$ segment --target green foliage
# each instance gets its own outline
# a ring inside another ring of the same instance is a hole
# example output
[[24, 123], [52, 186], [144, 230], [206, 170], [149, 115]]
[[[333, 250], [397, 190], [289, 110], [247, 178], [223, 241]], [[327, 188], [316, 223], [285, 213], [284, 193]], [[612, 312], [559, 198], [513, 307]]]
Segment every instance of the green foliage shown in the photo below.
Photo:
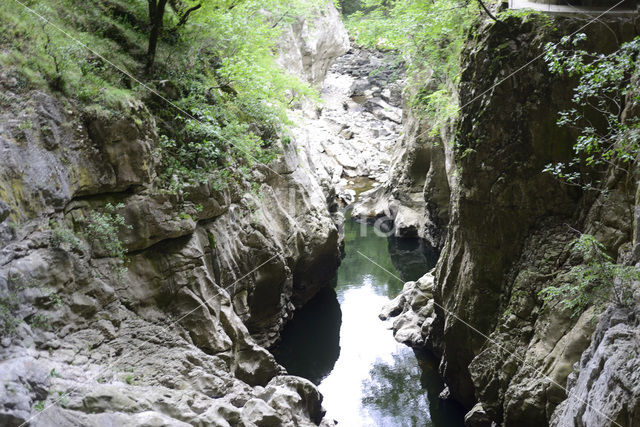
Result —
[[609, 303], [614, 302], [622, 306], [629, 306], [633, 304], [633, 282], [640, 280], [640, 270], [633, 266], [626, 266], [614, 263], [612, 258], [606, 253], [606, 249], [593, 235], [583, 234], [571, 243], [572, 250], [583, 258], [583, 264], [571, 268], [560, 286], [549, 286], [540, 291], [539, 295], [548, 303], [559, 298], [563, 307], [571, 311], [572, 317], [580, 314], [590, 306], [594, 306], [597, 311], [602, 311]]
[[[24, 90], [47, 87], [60, 92], [87, 105], [98, 104], [110, 111], [122, 109], [132, 98], [132, 93], [127, 87], [126, 77], [94, 54], [50, 25], [45, 25], [32, 13], [13, 2], [1, 2], [0, 11], [0, 65], [20, 82], [20, 88]], [[95, 0], [62, 0], [57, 2], [41, 0], [29, 2], [29, 7], [61, 28], [70, 36], [94, 50], [103, 54], [123, 68], [130, 70], [136, 70], [136, 62], [118, 42], [133, 46], [142, 41], [142, 37], [121, 22], [109, 9], [106, 2]], [[82, 13], [69, 14], [68, 10], [82, 10]]]
[[123, 208], [125, 204], [120, 204], [114, 205], [108, 202], [102, 211], [93, 211], [89, 214], [84, 234], [88, 241], [92, 243], [94, 249], [98, 249], [102, 252], [111, 257], [118, 258], [120, 262], [120, 267], [115, 271], [120, 278], [128, 270], [122, 265], [126, 260], [126, 256], [127, 250], [119, 238], [118, 234], [121, 229], [132, 229], [131, 225], [127, 225], [123, 216], [117, 213], [117, 210]]
[[129, 385], [134, 385], [137, 383], [133, 374], [128, 374], [122, 379]]
[[572, 37], [564, 37], [558, 45], [547, 44], [545, 59], [551, 72], [558, 74], [564, 74], [580, 79], [572, 99], [574, 108], [561, 112], [558, 125], [571, 127], [578, 130], [580, 135], [573, 147], [575, 156], [569, 163], [547, 164], [544, 171], [553, 175], [567, 183], [587, 189], [599, 188], [601, 183], [597, 175], [605, 172], [609, 166], [626, 172], [636, 165], [640, 151], [640, 117], [623, 117], [625, 97], [633, 91], [635, 83], [630, 79], [637, 71], [637, 57], [640, 50], [640, 38], [621, 45], [619, 49], [608, 55], [588, 52], [578, 47], [586, 38], [586, 34], [577, 34]]
[[290, 22], [294, 17], [315, 13], [319, 0], [289, 1], [272, 0], [267, 2], [248, 1], [236, 2], [215, 1], [203, 2], [203, 6], [189, 19], [189, 24], [178, 33], [173, 46], [166, 49], [171, 53], [161, 64], [159, 73], [165, 73], [180, 89], [182, 95], [175, 103], [181, 112], [172, 111], [167, 114], [161, 128], [164, 134], [160, 142], [159, 187], [174, 192], [182, 192], [185, 187], [211, 181], [214, 188], [222, 189], [232, 181], [250, 180], [250, 168], [256, 163], [267, 163], [276, 156], [271, 146], [283, 133], [286, 123], [286, 109], [304, 97], [317, 99], [319, 95], [314, 90], [294, 76], [286, 74], [276, 63], [273, 54], [282, 27], [273, 24]]
[[68, 393], [60, 391], [57, 391], [57, 397], [55, 401], [55, 403], [59, 404], [60, 406], [65, 407], [68, 405]]
[[37, 401], [33, 406], [33, 410], [38, 411], [36, 412], [41, 412], [44, 410], [45, 406], [45, 401]]
[[[144, 74], [145, 54], [149, 30], [148, 3], [144, 0], [31, 0], [28, 5], [76, 40], [71, 39], [12, 2], [1, 2], [0, 7], [0, 67], [10, 76], [15, 77], [21, 90], [48, 88], [61, 92], [83, 110], [86, 115], [107, 118], [129, 116], [131, 106], [142, 100], [156, 117], [160, 134], [164, 135], [157, 154], [159, 158], [158, 187], [170, 191], [180, 191], [187, 186], [212, 180], [216, 188], [222, 188], [239, 174], [245, 179], [256, 162], [268, 162], [275, 154], [271, 148], [286, 124], [285, 110], [305, 97], [317, 98], [317, 93], [296, 77], [287, 74], [275, 63], [276, 42], [284, 23], [290, 23], [299, 16], [315, 14], [324, 2], [320, 0], [229, 0], [183, 1], [186, 8], [202, 3], [202, 7], [192, 13], [185, 25], [177, 26], [180, 16], [171, 7], [167, 7], [156, 56], [156, 63], [151, 76]], [[170, 81], [176, 88], [175, 96], [162, 93], [174, 106], [152, 95], [133, 79], [139, 79], [151, 87], [158, 81]], [[78, 44], [75, 40], [91, 48], [96, 54]], [[121, 73], [114, 65], [130, 74], [133, 78]]]
[[52, 233], [50, 239], [51, 246], [67, 250], [74, 250], [78, 251], [82, 250], [82, 242], [72, 229], [68, 228], [65, 224], [54, 222], [50, 222], [50, 226], [52, 229]]
[[350, 15], [354, 13], [362, 10], [363, 6], [361, 0], [338, 0], [334, 2], [337, 3], [336, 7], [341, 11], [344, 16]]
[[407, 63], [410, 82], [416, 87], [423, 85], [425, 81], [429, 81], [429, 85], [420, 89], [410, 102], [415, 111], [433, 119], [433, 133], [437, 132], [440, 127], [450, 119], [456, 117], [458, 108], [454, 89], [460, 77], [460, 56], [464, 42], [478, 15], [475, 3], [462, 3], [456, 0], [420, 1], [401, 0], [393, 2], [381, 0], [362, 0], [365, 11], [356, 12], [348, 18], [347, 25], [356, 42], [364, 47], [387, 49], [401, 52]]
[[0, 295], [0, 336], [2, 337], [11, 336], [22, 321], [18, 314], [20, 306], [20, 300], [17, 294], [14, 290], [9, 290], [9, 291]]

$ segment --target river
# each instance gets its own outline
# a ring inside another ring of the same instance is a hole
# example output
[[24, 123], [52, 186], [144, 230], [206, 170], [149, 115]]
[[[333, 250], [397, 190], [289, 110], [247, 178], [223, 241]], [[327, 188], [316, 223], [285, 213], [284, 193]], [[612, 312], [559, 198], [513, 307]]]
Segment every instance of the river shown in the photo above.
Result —
[[437, 397], [444, 386], [437, 372], [437, 360], [429, 354], [417, 353], [408, 347], [396, 342], [390, 330], [391, 323], [378, 320], [381, 307], [400, 292], [404, 283], [363, 257], [360, 252], [406, 281], [416, 279], [435, 266], [438, 254], [424, 246], [418, 239], [385, 238], [376, 234], [373, 227], [350, 219], [345, 222], [345, 255], [335, 280], [335, 288], [325, 289], [299, 311], [283, 331], [281, 343], [273, 350], [277, 360], [292, 374], [304, 377], [315, 383], [323, 394], [328, 417], [336, 419], [342, 426], [463, 426], [462, 411], [452, 402], [442, 401]]

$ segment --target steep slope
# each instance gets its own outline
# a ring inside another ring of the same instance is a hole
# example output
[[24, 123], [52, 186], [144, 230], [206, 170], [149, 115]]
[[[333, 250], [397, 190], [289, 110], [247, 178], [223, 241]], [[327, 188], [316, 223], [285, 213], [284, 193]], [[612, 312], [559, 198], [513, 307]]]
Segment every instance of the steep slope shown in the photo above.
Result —
[[[571, 255], [567, 245], [576, 235], [574, 228], [595, 235], [621, 262], [634, 263], [639, 261], [628, 253], [634, 240], [632, 229], [636, 192], [635, 180], [614, 175], [609, 183], [609, 195], [595, 200], [541, 172], [546, 164], [569, 160], [576, 136], [555, 126], [558, 111], [570, 108], [572, 82], [550, 74], [539, 56], [545, 44], [575, 31], [586, 31], [591, 50], [609, 52], [639, 33], [635, 21], [615, 18], [583, 28], [584, 23], [570, 18], [525, 16], [505, 18], [504, 24], [486, 23], [477, 29], [478, 38], [469, 41], [463, 55], [463, 72], [459, 89], [460, 104], [464, 106], [449, 142], [455, 156], [441, 156], [437, 164], [424, 162], [425, 188], [444, 181], [430, 177], [432, 168], [447, 174], [451, 197], [445, 202], [440, 198], [421, 201], [422, 206], [436, 205], [436, 211], [449, 214], [446, 241], [434, 276], [406, 285], [406, 291], [384, 314], [402, 314], [395, 326], [397, 339], [412, 345], [429, 347], [442, 357], [440, 367], [450, 394], [471, 410], [467, 416], [467, 425], [490, 425], [492, 421], [509, 425], [547, 425], [557, 405], [568, 398], [564, 388], [574, 365], [591, 343], [596, 325], [589, 310], [578, 317], [545, 304], [537, 293], [546, 286], [562, 282], [564, 274], [580, 260]], [[633, 313], [623, 315], [624, 332], [605, 332], [617, 317], [610, 313], [604, 316], [591, 348], [583, 356], [580, 373], [571, 375], [569, 398], [552, 420], [559, 425], [570, 425], [580, 416], [584, 425], [601, 425], [597, 420], [617, 419], [623, 425], [633, 425], [638, 393], [614, 385], [613, 370], [594, 367], [598, 361], [622, 348], [633, 351]], [[615, 393], [624, 403], [617, 405], [603, 403], [605, 393]], [[600, 389], [588, 389], [589, 375], [599, 375]], [[428, 209], [416, 223], [429, 223], [433, 210]], [[419, 145], [428, 151], [431, 145], [412, 141], [405, 145]], [[604, 412], [605, 418], [593, 417], [594, 407]], [[403, 165], [406, 176], [413, 166], [411, 161]], [[585, 407], [584, 398], [594, 406]]]
[[[155, 120], [143, 102], [132, 102], [112, 117], [88, 116], [76, 108], [73, 101], [51, 91], [25, 89], [13, 75], [3, 72], [0, 136], [0, 290], [18, 330], [2, 339], [0, 350], [0, 425], [20, 425], [29, 419], [32, 425], [319, 425], [322, 421], [321, 395], [309, 381], [287, 375], [262, 346], [272, 344], [289, 315], [321, 288], [339, 261], [339, 237], [324, 195], [314, 175], [299, 155], [295, 141], [273, 147], [279, 156], [267, 165], [255, 164], [249, 181], [240, 179], [221, 189], [213, 182], [189, 187], [179, 194], [158, 190], [154, 184], [157, 163], [158, 133]], [[97, 226], [109, 230], [109, 215], [122, 216], [125, 225], [109, 237], [112, 244], [119, 242], [129, 251], [124, 273], [117, 257], [98, 239], [82, 241], [80, 232]], [[304, 55], [306, 63], [323, 62], [312, 79], [321, 80], [329, 62], [343, 51], [343, 45], [332, 46], [333, 37], [320, 31], [312, 36], [329, 40], [329, 44]], [[333, 24], [331, 28], [342, 28], [333, 6], [327, 4]], [[295, 33], [295, 38], [313, 44], [308, 34]], [[160, 86], [171, 90], [171, 81]], [[116, 206], [113, 215], [106, 204]]]

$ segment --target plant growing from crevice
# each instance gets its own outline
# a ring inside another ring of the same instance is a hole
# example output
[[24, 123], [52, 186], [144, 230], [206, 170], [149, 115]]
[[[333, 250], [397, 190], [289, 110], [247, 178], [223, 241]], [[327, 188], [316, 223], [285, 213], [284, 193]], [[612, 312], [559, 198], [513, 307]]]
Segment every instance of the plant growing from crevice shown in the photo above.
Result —
[[120, 280], [127, 271], [126, 263], [126, 259], [127, 250], [118, 235], [119, 231], [123, 229], [132, 229], [131, 225], [126, 224], [125, 218], [120, 214], [116, 210], [124, 208], [124, 204], [120, 203], [115, 205], [111, 203], [107, 203], [101, 211], [93, 211], [89, 213], [83, 234], [89, 242], [93, 245], [94, 249], [111, 257], [118, 259], [118, 266], [113, 268], [114, 272]]
[[573, 147], [575, 156], [568, 162], [561, 162], [546, 165], [544, 172], [549, 173], [564, 182], [588, 190], [596, 190], [605, 191], [602, 187], [602, 175], [611, 169], [627, 174], [637, 164], [640, 151], [640, 118], [633, 116], [624, 118], [625, 100], [630, 97], [637, 102], [638, 96], [634, 91], [634, 76], [637, 72], [637, 61], [640, 50], [640, 37], [621, 45], [619, 49], [607, 55], [586, 51], [578, 47], [586, 38], [586, 34], [580, 33], [573, 36], [564, 36], [559, 44], [547, 44], [545, 55], [549, 70], [553, 73], [578, 78], [578, 83], [572, 99], [573, 108], [561, 112], [557, 125], [573, 128], [580, 133]]
[[51, 221], [49, 224], [52, 231], [50, 238], [50, 245], [56, 248], [67, 250], [82, 251], [82, 241], [71, 228], [62, 223]]
[[579, 315], [592, 305], [598, 313], [611, 303], [625, 307], [630, 307], [634, 304], [633, 297], [634, 290], [637, 286], [634, 282], [640, 281], [640, 270], [634, 266], [627, 266], [615, 263], [613, 259], [606, 253], [606, 249], [593, 235], [584, 234], [570, 243], [573, 252], [582, 257], [583, 263], [573, 267], [562, 278], [562, 285], [545, 287], [538, 293], [546, 303], [558, 301], [564, 309], [570, 310], [572, 317]]

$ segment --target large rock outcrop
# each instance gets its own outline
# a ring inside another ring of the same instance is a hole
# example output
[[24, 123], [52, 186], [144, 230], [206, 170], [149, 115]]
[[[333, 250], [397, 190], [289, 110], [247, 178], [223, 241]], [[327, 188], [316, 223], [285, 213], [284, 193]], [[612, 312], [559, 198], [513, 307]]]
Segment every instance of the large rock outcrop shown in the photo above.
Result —
[[[571, 107], [571, 82], [549, 74], [543, 60], [528, 63], [540, 53], [546, 42], [558, 39], [553, 27], [570, 34], [582, 25], [569, 18], [552, 18], [553, 26], [546, 25], [548, 18], [508, 18], [502, 25], [484, 24], [478, 29], [479, 39], [469, 42], [464, 52], [463, 71], [459, 88], [460, 104], [464, 106], [451, 141], [456, 151], [439, 162], [441, 170], [447, 171], [450, 194], [448, 202], [436, 201], [448, 218], [446, 241], [436, 269], [433, 290], [409, 283], [395, 306], [388, 308], [384, 315], [400, 315], [394, 327], [399, 340], [415, 346], [426, 346], [442, 356], [440, 367], [451, 395], [470, 409], [465, 422], [471, 426], [489, 426], [492, 421], [506, 425], [540, 426], [550, 422], [561, 425], [598, 425], [607, 418], [590, 417], [598, 409], [616, 420], [634, 420], [637, 398], [633, 387], [609, 387], [617, 380], [613, 373], [622, 362], [618, 348], [636, 352], [633, 317], [612, 323], [606, 314], [597, 330], [591, 309], [576, 317], [544, 303], [538, 294], [545, 286], [562, 283], [564, 273], [581, 261], [567, 248], [576, 235], [574, 228], [594, 235], [623, 263], [629, 257], [636, 186], [614, 174], [609, 180], [607, 196], [595, 200], [541, 173], [546, 164], [570, 159], [576, 136], [556, 126], [557, 112]], [[580, 30], [587, 33], [591, 50], [610, 51], [639, 32], [632, 19], [614, 18], [605, 24], [593, 24]], [[569, 397], [552, 418], [556, 406], [567, 399], [565, 386], [571, 373]], [[412, 161], [401, 164], [402, 175], [409, 176]], [[605, 389], [619, 397], [618, 405], [605, 397]], [[596, 365], [611, 356], [610, 368]], [[575, 363], [582, 359], [579, 373], [571, 374]], [[505, 77], [525, 64], [529, 66], [502, 81]], [[428, 181], [431, 167], [425, 165], [422, 170]], [[586, 395], [595, 381], [603, 385]], [[604, 332], [616, 322], [618, 331]], [[429, 309], [434, 308], [435, 320]]]
[[382, 185], [362, 194], [358, 202], [354, 206], [353, 215], [358, 218], [393, 224], [394, 235], [401, 237], [419, 237], [425, 240], [433, 247], [440, 249], [444, 244], [449, 216], [449, 203], [450, 189], [456, 179], [452, 169], [453, 163], [453, 155], [450, 126], [443, 126], [435, 131], [426, 118], [421, 117], [409, 107], [408, 100], [415, 88], [409, 88], [404, 95], [403, 126], [402, 133], [391, 151], [391, 159], [388, 172]]
[[[294, 18], [293, 22], [283, 25], [283, 32], [280, 38], [278, 63], [290, 72], [302, 77], [312, 84], [318, 86], [322, 84], [330, 67], [334, 62], [336, 58], [346, 53], [350, 45], [348, 33], [342, 22], [339, 13], [331, 1], [327, 1], [322, 4], [316, 4], [313, 11], [306, 16]], [[283, 17], [273, 17], [277, 24], [284, 18], [290, 19], [286, 11]]]
[[[321, 186], [294, 141], [277, 147], [279, 159], [253, 168], [251, 183], [238, 180], [223, 188], [210, 183], [187, 189], [182, 196], [160, 191], [154, 186], [157, 139], [155, 121], [142, 102], [129, 105], [112, 118], [82, 115], [70, 101], [44, 92], [25, 91], [2, 75], [3, 102], [0, 123], [0, 292], [3, 306], [12, 307], [9, 319], [17, 331], [0, 342], [0, 424], [11, 426], [30, 421], [31, 425], [323, 425], [322, 397], [310, 381], [288, 375], [263, 346], [272, 345], [289, 316], [324, 286], [339, 263], [339, 235]], [[333, 6], [319, 17], [323, 24], [313, 23], [315, 51], [305, 57], [305, 71], [313, 81], [321, 80], [331, 61], [345, 49], [345, 41], [326, 26], [327, 20], [341, 25]], [[128, 251], [125, 270], [100, 242], [79, 239], [93, 213], [103, 211], [108, 202], [115, 206], [128, 227], [121, 227], [117, 238]]]

